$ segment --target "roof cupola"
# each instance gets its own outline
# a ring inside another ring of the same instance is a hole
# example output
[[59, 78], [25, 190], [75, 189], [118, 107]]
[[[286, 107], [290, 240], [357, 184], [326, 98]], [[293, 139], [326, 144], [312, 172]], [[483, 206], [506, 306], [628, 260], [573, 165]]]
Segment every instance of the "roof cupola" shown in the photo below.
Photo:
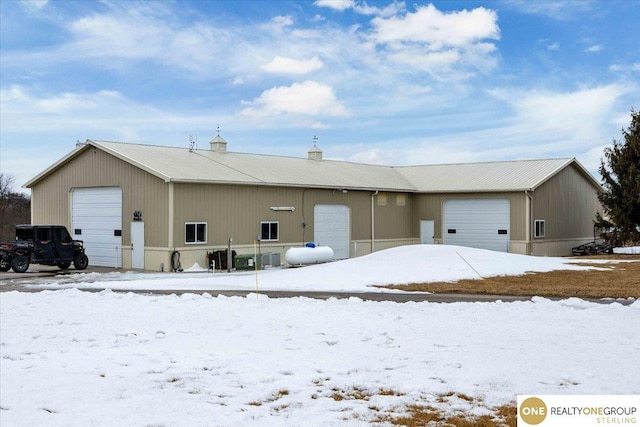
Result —
[[322, 160], [323, 153], [322, 150], [317, 147], [317, 143], [318, 137], [314, 135], [313, 140], [314, 144], [312, 148], [308, 150], [308, 158], [312, 160]]

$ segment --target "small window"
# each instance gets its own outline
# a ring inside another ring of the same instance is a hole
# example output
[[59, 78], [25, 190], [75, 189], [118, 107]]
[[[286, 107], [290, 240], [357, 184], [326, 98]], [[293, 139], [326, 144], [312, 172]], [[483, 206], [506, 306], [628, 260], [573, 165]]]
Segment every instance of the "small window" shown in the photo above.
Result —
[[406, 206], [406, 194], [401, 193], [396, 195], [396, 205], [399, 206]]
[[545, 237], [545, 220], [535, 220], [535, 232], [534, 237]]
[[456, 234], [457, 230], [455, 229], [448, 229], [447, 232], [449, 234]]
[[190, 244], [200, 244], [207, 243], [207, 223], [185, 223], [185, 243]]
[[38, 240], [43, 241], [49, 241], [52, 239], [51, 230], [46, 228], [38, 228], [37, 231], [37, 236]]
[[383, 192], [379, 192], [377, 198], [377, 205], [380, 206], [386, 206], [387, 204], [387, 194]]
[[506, 235], [508, 234], [508, 230], [504, 229], [498, 229], [498, 234], [501, 235]]
[[279, 240], [279, 222], [270, 222], [264, 221], [266, 222], [261, 222], [261, 241], [275, 241]]

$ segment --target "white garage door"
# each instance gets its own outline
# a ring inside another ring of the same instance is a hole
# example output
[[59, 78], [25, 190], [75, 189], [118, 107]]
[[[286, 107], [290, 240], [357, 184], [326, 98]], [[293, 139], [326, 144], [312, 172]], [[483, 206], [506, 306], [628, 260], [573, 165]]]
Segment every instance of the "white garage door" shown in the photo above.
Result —
[[444, 202], [444, 224], [443, 235], [445, 244], [466, 246], [505, 252], [509, 251], [510, 229], [510, 204], [508, 199], [452, 199]]
[[72, 231], [74, 239], [83, 240], [89, 260], [89, 265], [94, 266], [122, 267], [121, 257], [122, 233], [122, 190], [117, 187], [103, 187], [99, 188], [77, 188], [72, 191]]
[[350, 231], [350, 222], [349, 207], [345, 205], [316, 205], [314, 208], [314, 241], [322, 246], [328, 246], [332, 248], [334, 253], [334, 259], [344, 259], [349, 257]]

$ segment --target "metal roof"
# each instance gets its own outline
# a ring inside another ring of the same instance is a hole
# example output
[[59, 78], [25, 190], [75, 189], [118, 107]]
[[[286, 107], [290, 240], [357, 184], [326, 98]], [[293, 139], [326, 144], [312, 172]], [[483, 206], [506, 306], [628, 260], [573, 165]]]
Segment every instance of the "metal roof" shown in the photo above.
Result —
[[228, 152], [222, 153], [210, 150], [191, 150], [182, 148], [99, 141], [87, 141], [91, 145], [98, 147], [167, 181], [180, 182], [223, 183], [308, 187], [346, 189], [375, 189], [391, 191], [414, 191], [413, 185], [391, 167], [336, 161]]
[[394, 167], [338, 161], [216, 151], [104, 141], [88, 140], [87, 142], [26, 183], [24, 187], [30, 187], [90, 147], [98, 148], [167, 182], [183, 182], [216, 183], [345, 189], [436, 193], [441, 192], [492, 192], [533, 190], [564, 168], [573, 164], [599, 189], [598, 182], [574, 159], [531, 160], [498, 162]]
[[453, 164], [399, 167], [398, 171], [408, 180], [413, 183], [418, 192], [493, 192], [534, 190], [553, 176], [571, 164], [575, 164], [578, 168], [597, 188], [601, 187], [593, 178], [575, 159], [568, 158], [560, 159], [528, 160], [480, 163]]

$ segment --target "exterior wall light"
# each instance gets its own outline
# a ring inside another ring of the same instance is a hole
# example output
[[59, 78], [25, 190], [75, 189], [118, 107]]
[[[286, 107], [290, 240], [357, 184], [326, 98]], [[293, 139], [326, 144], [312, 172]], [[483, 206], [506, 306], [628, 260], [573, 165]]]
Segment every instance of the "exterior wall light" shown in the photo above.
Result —
[[270, 207], [270, 210], [275, 211], [286, 211], [293, 212], [295, 211], [295, 207], [289, 207], [277, 206], [274, 206]]

